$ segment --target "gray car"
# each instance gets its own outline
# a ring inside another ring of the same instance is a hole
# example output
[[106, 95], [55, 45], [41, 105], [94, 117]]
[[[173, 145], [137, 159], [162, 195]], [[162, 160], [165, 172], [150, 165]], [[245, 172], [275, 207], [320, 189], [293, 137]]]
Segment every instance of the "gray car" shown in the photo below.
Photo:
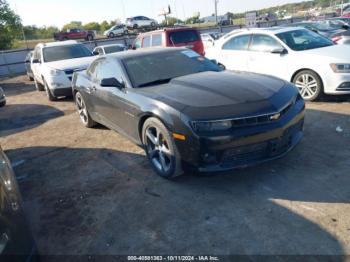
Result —
[[25, 59], [25, 64], [27, 75], [30, 81], [34, 81], [34, 77], [31, 67], [31, 62], [33, 54], [33, 51], [30, 51], [27, 55]]
[[0, 107], [2, 107], [6, 105], [6, 97], [4, 92], [2, 88], [0, 86]]

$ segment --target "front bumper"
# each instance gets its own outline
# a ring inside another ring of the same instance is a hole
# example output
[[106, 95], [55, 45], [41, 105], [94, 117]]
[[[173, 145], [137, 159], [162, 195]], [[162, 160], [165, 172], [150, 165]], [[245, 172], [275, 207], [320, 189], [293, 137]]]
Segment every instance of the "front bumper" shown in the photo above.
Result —
[[48, 77], [47, 83], [51, 92], [55, 97], [66, 96], [72, 96], [72, 85], [71, 87], [72, 74], [68, 74], [62, 73], [62, 75], [49, 78]]
[[326, 79], [325, 82], [324, 89], [324, 93], [332, 95], [337, 95], [350, 94], [350, 74], [346, 73], [337, 73], [331, 72], [333, 73], [328, 74]]
[[185, 169], [196, 170], [200, 172], [210, 172], [225, 171], [237, 168], [241, 168], [257, 164], [279, 158], [285, 155], [297, 145], [303, 136], [303, 131], [305, 112], [305, 104], [303, 100], [298, 100], [279, 120], [271, 123], [244, 126], [236, 128], [231, 132], [225, 135], [217, 136], [189, 136], [188, 141], [176, 141]]

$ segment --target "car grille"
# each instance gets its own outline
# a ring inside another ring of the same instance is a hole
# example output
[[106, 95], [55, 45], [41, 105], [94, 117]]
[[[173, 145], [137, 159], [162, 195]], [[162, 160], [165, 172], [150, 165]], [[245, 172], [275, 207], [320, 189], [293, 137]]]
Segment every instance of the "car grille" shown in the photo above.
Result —
[[262, 160], [276, 157], [288, 151], [292, 147], [293, 143], [293, 139], [300, 130], [301, 132], [303, 125], [303, 120], [302, 120], [293, 126], [289, 127], [280, 138], [273, 139], [259, 143], [250, 145], [242, 146], [226, 150], [223, 153], [220, 161], [222, 166], [237, 166], [250, 164], [252, 162], [257, 162]]
[[64, 70], [65, 74], [67, 75], [69, 80], [72, 81], [72, 76], [74, 72], [77, 72], [85, 70], [83, 69], [66, 69], [68, 70]]

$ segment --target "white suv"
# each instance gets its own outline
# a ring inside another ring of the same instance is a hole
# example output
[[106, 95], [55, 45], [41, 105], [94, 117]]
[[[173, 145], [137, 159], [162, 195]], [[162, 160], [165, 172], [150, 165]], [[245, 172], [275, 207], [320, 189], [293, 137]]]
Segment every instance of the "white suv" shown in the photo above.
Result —
[[137, 17], [132, 17], [127, 19], [126, 24], [128, 28], [136, 29], [138, 28], [147, 27], [151, 27], [153, 28], [157, 26], [158, 24], [156, 20], [148, 18], [149, 17], [141, 16], [135, 16]]
[[75, 41], [65, 41], [63, 42], [58, 42], [39, 44], [35, 47], [31, 64], [34, 77], [35, 85], [38, 91], [43, 91], [45, 90], [50, 101], [54, 101], [61, 96], [72, 96], [71, 82], [73, 73], [77, 71], [85, 70], [88, 66], [95, 58], [90, 50], [82, 44]]
[[234, 31], [226, 35], [217, 41], [214, 47], [206, 50], [206, 56], [211, 59], [215, 60], [230, 70], [237, 70], [272, 75], [292, 82], [298, 87], [302, 97], [306, 100], [315, 100], [320, 97], [322, 93], [335, 95], [350, 94], [350, 45], [336, 45], [330, 40], [318, 34], [306, 29], [296, 28], [276, 28], [242, 30]]
[[113, 38], [119, 35], [126, 35], [128, 34], [128, 30], [126, 26], [124, 25], [116, 25], [112, 27], [104, 32], [104, 36], [108, 37], [109, 38]]

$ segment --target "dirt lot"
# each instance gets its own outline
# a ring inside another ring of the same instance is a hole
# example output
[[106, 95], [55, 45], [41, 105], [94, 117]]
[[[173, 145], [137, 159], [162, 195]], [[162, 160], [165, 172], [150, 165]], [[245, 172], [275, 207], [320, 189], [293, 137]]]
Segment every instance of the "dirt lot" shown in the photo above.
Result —
[[103, 127], [87, 130], [80, 123], [72, 101], [66, 99], [56, 102], [49, 102], [44, 93], [36, 92], [33, 85], [22, 76], [0, 82], [8, 96], [8, 105], [0, 110], [0, 141], [15, 168], [24, 201], [25, 209], [41, 254], [217, 254], [350, 254], [350, 98], [328, 99], [322, 102], [308, 104], [304, 139], [288, 156], [277, 161], [242, 170], [203, 176], [189, 174], [171, 182], [158, 177], [153, 173], [144, 156], [143, 151], [118, 134]]

